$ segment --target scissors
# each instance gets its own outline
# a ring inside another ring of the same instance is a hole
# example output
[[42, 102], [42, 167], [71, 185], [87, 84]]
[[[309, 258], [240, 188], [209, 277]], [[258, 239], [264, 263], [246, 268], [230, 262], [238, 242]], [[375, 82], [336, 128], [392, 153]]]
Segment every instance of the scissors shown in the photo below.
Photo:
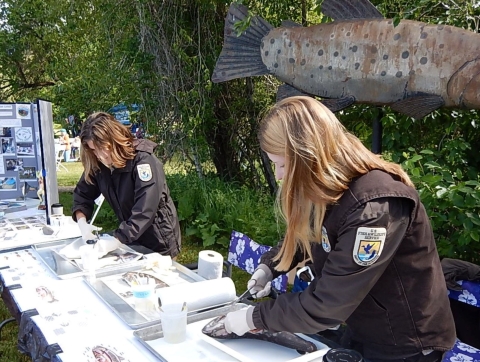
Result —
[[248, 297], [249, 291], [250, 293], [251, 288], [249, 289], [248, 289], [235, 299], [231, 302], [226, 305], [228, 306], [232, 306], [239, 302]]

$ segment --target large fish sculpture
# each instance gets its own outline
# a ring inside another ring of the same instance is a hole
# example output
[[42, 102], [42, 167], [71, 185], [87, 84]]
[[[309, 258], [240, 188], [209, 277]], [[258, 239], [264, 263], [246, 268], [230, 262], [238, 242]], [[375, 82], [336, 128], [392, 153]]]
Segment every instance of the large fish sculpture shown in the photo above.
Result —
[[224, 339], [254, 339], [272, 343], [296, 350], [300, 353], [309, 353], [317, 350], [317, 346], [313, 343], [302, 338], [293, 333], [287, 332], [271, 332], [267, 330], [252, 330], [246, 333], [242, 336], [239, 336], [234, 333], [228, 333], [225, 328], [224, 322], [226, 317], [224, 315], [215, 318], [205, 325], [202, 330], [203, 333], [213, 338]]
[[334, 112], [347, 107], [354, 103], [387, 106], [403, 114], [418, 119], [441, 107], [468, 109], [480, 109], [480, 34], [456, 27], [443, 25], [433, 25], [415, 21], [403, 20], [395, 27], [392, 19], [385, 19], [368, 0], [323, 0], [322, 13], [332, 18], [333, 22], [306, 27], [290, 22], [284, 22], [280, 28], [274, 28], [261, 17], [252, 17], [249, 27], [238, 37], [233, 24], [248, 17], [248, 9], [242, 5], [232, 4], [229, 9], [225, 24], [223, 49], [217, 61], [212, 78], [212, 82], [222, 82], [237, 78], [272, 74], [285, 84], [278, 97], [303, 94], [319, 96], [324, 104]]

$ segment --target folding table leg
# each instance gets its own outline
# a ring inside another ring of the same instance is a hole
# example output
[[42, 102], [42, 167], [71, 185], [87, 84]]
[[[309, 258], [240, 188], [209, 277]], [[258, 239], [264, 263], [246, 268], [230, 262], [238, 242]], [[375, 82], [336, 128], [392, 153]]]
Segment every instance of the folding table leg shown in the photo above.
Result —
[[5, 320], [0, 323], [0, 341], [1, 339], [1, 332], [4, 326], [11, 322], [17, 321], [16, 320], [16, 319], [12, 317], [10, 318], [9, 318]]

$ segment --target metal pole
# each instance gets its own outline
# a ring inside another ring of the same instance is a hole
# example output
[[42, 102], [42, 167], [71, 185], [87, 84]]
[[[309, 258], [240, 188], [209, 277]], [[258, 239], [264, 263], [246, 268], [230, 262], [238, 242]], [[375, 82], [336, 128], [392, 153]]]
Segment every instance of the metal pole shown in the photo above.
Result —
[[372, 152], [376, 154], [381, 154], [382, 150], [382, 140], [383, 126], [381, 122], [381, 120], [383, 116], [383, 110], [379, 108], [378, 107], [378, 111], [379, 111], [373, 121], [372, 140]]

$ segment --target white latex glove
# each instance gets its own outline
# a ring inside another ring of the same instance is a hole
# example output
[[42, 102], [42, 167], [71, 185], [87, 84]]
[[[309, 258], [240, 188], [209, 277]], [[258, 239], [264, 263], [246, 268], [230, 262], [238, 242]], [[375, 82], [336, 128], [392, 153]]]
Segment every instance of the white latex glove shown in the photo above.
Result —
[[87, 223], [86, 218], [82, 217], [77, 220], [77, 224], [80, 230], [82, 237], [83, 241], [85, 242], [88, 240], [94, 240], [97, 238], [96, 237], [93, 233], [93, 231], [97, 231], [101, 230], [101, 227], [97, 227], [93, 225]]
[[273, 274], [266, 264], [260, 264], [257, 268], [248, 282], [247, 287], [253, 297], [258, 298], [266, 297], [270, 294], [271, 286], [271, 282], [273, 278]]
[[228, 333], [234, 333], [240, 336], [242, 336], [249, 331], [256, 329], [254, 324], [252, 316], [254, 308], [253, 306], [249, 306], [249, 307], [241, 309], [237, 311], [231, 312], [226, 315], [224, 323], [225, 329]]
[[95, 245], [98, 251], [98, 257], [100, 258], [112, 251], [115, 250], [120, 247], [121, 243], [118, 239], [109, 235], [102, 235]]

